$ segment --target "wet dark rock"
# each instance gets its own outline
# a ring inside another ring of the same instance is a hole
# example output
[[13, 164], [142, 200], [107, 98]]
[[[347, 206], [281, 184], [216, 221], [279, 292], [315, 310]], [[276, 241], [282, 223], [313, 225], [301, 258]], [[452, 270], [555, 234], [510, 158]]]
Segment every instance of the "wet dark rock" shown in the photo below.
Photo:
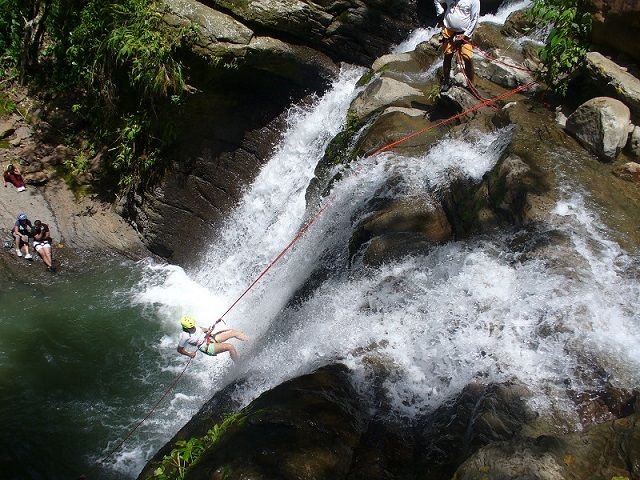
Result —
[[416, 463], [425, 478], [436, 479], [449, 479], [459, 465], [480, 448], [495, 442], [517, 439], [527, 433], [527, 425], [538, 417], [525, 405], [530, 392], [523, 384], [511, 383], [485, 385], [481, 384], [469, 384], [457, 398], [439, 408], [420, 422], [419, 441], [417, 446]]
[[637, 34], [640, 23], [640, 3], [626, 0], [590, 0], [593, 16], [591, 36], [592, 43], [614, 51], [623, 53], [636, 60], [640, 59], [640, 43]]
[[452, 238], [452, 228], [439, 201], [433, 198], [405, 198], [400, 201], [392, 201], [383, 208], [372, 213], [355, 227], [349, 246], [351, 256], [355, 255], [365, 244], [373, 239], [372, 243], [367, 246], [365, 253], [365, 263], [380, 264], [414, 251], [426, 252], [426, 245], [436, 245]]
[[492, 171], [487, 180], [488, 194], [491, 205], [493, 211], [507, 223], [514, 224], [522, 224], [526, 222], [529, 206], [527, 202], [528, 198], [528, 193], [534, 190], [536, 180], [530, 167], [520, 158], [512, 154], [511, 155], [506, 158]]
[[640, 419], [637, 414], [595, 426], [584, 432], [557, 437], [543, 436], [533, 439], [525, 439], [509, 442], [498, 442], [482, 448], [460, 467], [453, 476], [453, 480], [479, 480], [489, 478], [497, 480], [518, 479], [543, 480], [589, 479], [598, 480], [610, 480], [614, 478], [625, 478], [634, 479], [640, 477]]
[[177, 143], [167, 155], [172, 161], [165, 176], [144, 193], [142, 202], [133, 202], [134, 192], [130, 192], [129, 202], [123, 210], [127, 219], [135, 225], [147, 247], [154, 253], [180, 264], [190, 264], [196, 259], [193, 253], [202, 249], [210, 242], [212, 233], [230, 209], [238, 200], [243, 187], [253, 179], [274, 148], [285, 120], [287, 107], [295, 90], [291, 85], [284, 87], [280, 80], [266, 75], [246, 77], [243, 81], [233, 77], [223, 80], [210, 77], [204, 69], [201, 77], [194, 77], [193, 82], [200, 92], [187, 99], [178, 122]]
[[[242, 421], [230, 427], [215, 445], [204, 453], [198, 462], [188, 472], [186, 479], [214, 478], [224, 472], [227, 480], [247, 478], [262, 479], [344, 479], [351, 465], [353, 452], [366, 428], [367, 415], [360, 404], [358, 396], [349, 382], [346, 368], [338, 365], [321, 368], [313, 373], [290, 380], [263, 394], [240, 412]], [[174, 439], [185, 438], [184, 432], [189, 431], [188, 437], [211, 428], [213, 424], [204, 424], [205, 415], [201, 413], [197, 416], [198, 426], [192, 420]], [[154, 468], [154, 462], [150, 462], [138, 478], [148, 478]], [[155, 462], [161, 458], [157, 454]]]
[[539, 27], [536, 20], [531, 17], [526, 9], [524, 10], [519, 10], [514, 12], [509, 15], [501, 29], [502, 34], [508, 36], [506, 37], [519, 38], [525, 36], [531, 36]]
[[589, 98], [605, 96], [614, 98], [622, 102], [630, 109], [633, 119], [640, 119], [640, 80], [610, 59], [598, 52], [589, 52], [586, 57], [586, 61], [584, 64], [582, 80], [583, 84], [580, 87], [580, 94]]
[[360, 122], [375, 112], [391, 106], [402, 107], [412, 107], [414, 102], [424, 102], [423, 95], [421, 91], [402, 82], [388, 77], [384, 77], [376, 79], [370, 83], [362, 93], [356, 97], [352, 103], [350, 110]]

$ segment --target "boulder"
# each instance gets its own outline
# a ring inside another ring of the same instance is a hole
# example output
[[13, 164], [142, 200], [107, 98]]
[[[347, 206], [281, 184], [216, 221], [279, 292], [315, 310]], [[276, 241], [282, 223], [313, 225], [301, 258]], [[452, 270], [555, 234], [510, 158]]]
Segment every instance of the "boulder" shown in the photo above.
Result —
[[[368, 66], [375, 58], [387, 52], [390, 45], [403, 41], [408, 32], [419, 26], [414, 2], [399, 2], [392, 0], [382, 0], [375, 2], [368, 2], [361, 0], [347, 0], [340, 2], [314, 2], [306, 0], [262, 0], [247, 2], [241, 2], [230, 0], [209, 0], [207, 4], [219, 11], [227, 13], [235, 19], [253, 30], [264, 32], [275, 38], [286, 39], [292, 44], [305, 45], [339, 60]], [[183, 0], [196, 4], [197, 2], [190, 0]]]
[[640, 127], [634, 126], [628, 141], [627, 148], [630, 153], [637, 158], [640, 158]]
[[517, 38], [530, 35], [540, 28], [537, 23], [537, 21], [530, 16], [528, 10], [524, 9], [522, 10], [517, 10], [509, 15], [501, 29], [502, 34], [507, 36]]
[[437, 479], [449, 479], [463, 461], [480, 448], [491, 443], [513, 439], [526, 434], [537, 417], [526, 404], [530, 394], [526, 386], [517, 382], [509, 382], [501, 384], [470, 383], [458, 396], [424, 417], [417, 425], [419, 442], [415, 461], [422, 478]]
[[424, 103], [423, 95], [421, 91], [395, 79], [383, 77], [375, 80], [370, 83], [361, 94], [356, 97], [351, 104], [350, 111], [360, 120], [365, 119], [373, 113], [384, 108], [392, 106], [409, 107], [413, 106], [413, 102], [419, 102]]
[[392, 69], [397, 70], [399, 66], [401, 70], [403, 64], [413, 62], [413, 57], [412, 53], [402, 53], [398, 54], [388, 54], [383, 56], [376, 59], [371, 67], [374, 72], [378, 72], [384, 69]]
[[640, 183], [640, 163], [632, 162], [628, 162], [613, 169], [613, 173], [617, 176], [625, 180], [637, 183]]
[[638, 33], [640, 26], [640, 2], [627, 0], [589, 0], [593, 17], [591, 36], [592, 43], [623, 53], [635, 59], [640, 61], [640, 40]]
[[592, 91], [601, 96], [605, 95], [619, 100], [629, 107], [634, 117], [640, 119], [640, 80], [629, 73], [614, 62], [598, 52], [589, 52], [586, 57], [586, 61], [584, 67], [586, 81]]
[[576, 109], [567, 119], [566, 130], [574, 136], [584, 146], [589, 149], [601, 159], [605, 161], [612, 161], [626, 144], [628, 138], [630, 126], [630, 112], [628, 107], [618, 100], [606, 97], [597, 97], [586, 102]]
[[556, 480], [579, 479], [602, 480], [623, 479], [635, 479], [640, 477], [640, 415], [634, 415], [595, 426], [586, 431], [562, 436], [541, 436], [537, 438], [495, 443], [482, 448], [464, 463], [456, 472], [452, 480], [518, 479], [537, 480]]
[[[451, 115], [474, 108], [478, 103], [478, 101], [466, 88], [455, 86], [446, 91], [439, 94], [438, 99], [438, 104], [444, 111], [451, 112]], [[477, 110], [469, 113], [468, 116], [471, 117], [475, 115]]]
[[11, 116], [0, 120], [0, 139], [3, 139], [11, 135], [16, 131], [18, 120], [17, 116]]
[[319, 51], [304, 45], [289, 43], [280, 39], [267, 36], [259, 36], [250, 28], [233, 17], [215, 9], [192, 0], [177, 0], [165, 3], [164, 21], [170, 26], [180, 28], [194, 24], [200, 27], [193, 49], [196, 54], [210, 59], [213, 64], [226, 68], [230, 66], [260, 70], [264, 70], [305, 86], [318, 86], [327, 83], [337, 71], [337, 67], [330, 58]]
[[487, 180], [488, 194], [492, 209], [501, 218], [510, 223], [525, 223], [526, 215], [528, 208], [527, 197], [529, 192], [535, 190], [535, 179], [531, 168], [517, 155], [511, 154], [500, 163], [497, 168], [492, 171]]
[[416, 247], [417, 242], [425, 250], [430, 246], [447, 241], [452, 237], [452, 229], [441, 205], [436, 199], [429, 197], [405, 198], [397, 201], [393, 201], [371, 214], [356, 226], [352, 235], [349, 248], [351, 255], [356, 254], [362, 246], [376, 237], [383, 237], [367, 247], [365, 254], [365, 260], [372, 264], [379, 264], [406, 254], [418, 251]]
[[495, 60], [491, 60], [484, 58], [480, 61], [475, 63], [475, 67], [477, 74], [485, 78], [498, 85], [508, 88], [514, 88], [533, 81], [532, 71], [531, 73], [522, 63], [518, 64], [512, 58], [500, 55], [498, 55]]
[[[236, 421], [230, 422], [228, 427], [220, 432], [217, 441], [202, 454], [197, 463], [188, 469], [185, 479], [224, 478], [229, 480], [250, 478], [263, 479], [271, 478], [288, 479], [303, 478], [323, 480], [344, 479], [349, 470], [354, 450], [366, 428], [367, 413], [359, 403], [359, 397], [350, 383], [347, 369], [340, 365], [332, 365], [283, 383], [264, 393], [236, 415]], [[220, 421], [216, 420], [203, 426], [207, 416], [201, 412], [199, 416], [199, 425], [193, 425], [193, 420], [182, 429], [192, 431], [188, 436], [201, 435]], [[153, 472], [166, 448], [147, 465], [140, 475], [140, 479], [153, 478]]]
[[430, 129], [432, 123], [426, 118], [425, 111], [417, 108], [395, 107], [388, 107], [380, 114], [358, 140], [358, 152], [373, 152], [382, 147], [419, 131], [424, 131], [423, 133], [392, 147], [394, 152], [406, 156], [416, 156], [424, 154], [431, 144], [435, 142], [442, 132], [438, 129]]

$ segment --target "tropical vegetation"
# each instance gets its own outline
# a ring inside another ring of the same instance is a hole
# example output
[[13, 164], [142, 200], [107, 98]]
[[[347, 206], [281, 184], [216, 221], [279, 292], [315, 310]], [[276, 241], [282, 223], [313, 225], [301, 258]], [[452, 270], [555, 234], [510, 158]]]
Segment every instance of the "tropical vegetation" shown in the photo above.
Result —
[[591, 29], [591, 13], [589, 12], [590, 4], [587, 0], [534, 0], [530, 12], [533, 17], [548, 23], [551, 28], [545, 46], [539, 51], [543, 66], [540, 75], [543, 81], [562, 95], [566, 95], [568, 85], [572, 75], [582, 62], [588, 50], [587, 48]]
[[22, 83], [37, 83], [40, 89], [70, 96], [74, 99], [72, 110], [92, 127], [94, 141], [108, 146], [108, 170], [114, 174], [122, 187], [149, 176], [157, 166], [158, 152], [173, 140], [171, 125], [172, 109], [180, 103], [185, 93], [185, 75], [179, 52], [193, 41], [197, 32], [191, 26], [180, 29], [168, 27], [163, 21], [162, 4], [156, 0], [0, 0], [0, 64], [4, 77], [14, 77]]

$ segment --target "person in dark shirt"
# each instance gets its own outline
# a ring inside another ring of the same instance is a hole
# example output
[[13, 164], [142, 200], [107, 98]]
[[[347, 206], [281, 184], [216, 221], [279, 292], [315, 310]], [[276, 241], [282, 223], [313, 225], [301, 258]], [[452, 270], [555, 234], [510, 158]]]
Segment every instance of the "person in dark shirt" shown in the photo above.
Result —
[[52, 241], [49, 228], [47, 224], [41, 222], [41, 220], [35, 220], [33, 231], [33, 247], [47, 266], [47, 270], [55, 273], [56, 269], [53, 265], [52, 260]]

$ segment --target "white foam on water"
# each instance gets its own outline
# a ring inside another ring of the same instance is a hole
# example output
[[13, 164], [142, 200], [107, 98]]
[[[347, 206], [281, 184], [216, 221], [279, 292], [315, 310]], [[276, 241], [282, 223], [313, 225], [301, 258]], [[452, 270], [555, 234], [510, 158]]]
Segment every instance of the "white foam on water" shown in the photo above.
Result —
[[527, 8], [532, 4], [532, 0], [508, 0], [502, 3], [502, 4], [495, 14], [487, 14], [480, 17], [479, 22], [484, 22], [502, 25], [504, 24], [510, 14], [523, 9]]
[[[215, 235], [217, 239], [204, 254], [200, 267], [188, 272], [179, 267], [143, 262], [144, 279], [133, 292], [131, 301], [155, 312], [153, 316], [166, 332], [155, 346], [170, 363], [156, 367], [175, 376], [181, 373], [187, 359], [176, 352], [180, 315], [191, 314], [200, 326], [208, 327], [224, 312], [291, 239], [303, 222], [305, 214], [305, 192], [317, 164], [330, 140], [339, 132], [344, 124], [348, 107], [356, 92], [356, 82], [365, 70], [346, 66], [327, 93], [317, 98], [310, 105], [290, 108], [287, 127], [280, 144], [251, 186], [247, 188], [237, 207]], [[128, 460], [137, 450], [132, 445], [143, 443], [160, 446], [199, 409], [212, 394], [234, 378], [236, 372], [228, 356], [213, 358], [199, 355], [170, 396], [169, 405], [154, 414], [156, 422], [146, 422], [130, 443], [126, 443], [116, 465], [134, 465]], [[286, 278], [272, 282], [260, 282], [224, 319], [218, 328], [239, 328], [258, 339], [262, 331], [269, 328], [269, 322], [287, 302], [298, 283]], [[130, 423], [135, 422], [143, 405], [131, 411]], [[249, 346], [241, 344], [238, 348], [241, 355]]]
[[427, 41], [436, 34], [440, 32], [441, 28], [435, 27], [428, 27], [424, 28], [418, 28], [411, 32], [408, 38], [391, 49], [391, 53], [395, 54], [406, 53], [413, 51], [417, 45], [425, 41]]

